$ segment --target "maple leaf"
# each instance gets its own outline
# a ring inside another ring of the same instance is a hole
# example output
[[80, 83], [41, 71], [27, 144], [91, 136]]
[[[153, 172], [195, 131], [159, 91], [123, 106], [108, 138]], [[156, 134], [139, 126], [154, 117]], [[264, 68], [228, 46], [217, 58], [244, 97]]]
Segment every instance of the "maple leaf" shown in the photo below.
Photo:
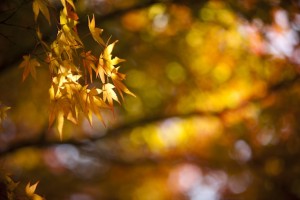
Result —
[[113, 49], [115, 45], [118, 41], [117, 39], [116, 41], [112, 43], [105, 48], [103, 52], [103, 58], [105, 65], [104, 63], [106, 70], [106, 71], [110, 73], [114, 68], [114, 66], [120, 63], [125, 61], [126, 60], [116, 57], [115, 56], [112, 60], [112, 54], [111, 54]]
[[23, 60], [19, 66], [19, 68], [24, 68], [22, 79], [24, 81], [27, 77], [29, 74], [30, 73], [35, 80], [36, 78], [36, 67], [39, 67], [40, 65], [40, 64], [35, 58], [31, 59], [29, 54], [29, 56], [23, 56]]
[[105, 75], [110, 76], [111, 76], [112, 71], [115, 69], [114, 65], [116, 65], [120, 63], [120, 62], [124, 62], [126, 60], [115, 57], [112, 60], [112, 56], [111, 54], [114, 47], [114, 45], [119, 41], [116, 41], [112, 43], [105, 48], [102, 54], [100, 54], [99, 60], [96, 72], [97, 77], [100, 77], [102, 83], [105, 83]]
[[41, 11], [41, 12], [47, 20], [50, 26], [51, 24], [51, 23], [49, 11], [47, 7], [49, 4], [50, 3], [46, 0], [34, 0], [33, 3], [33, 9], [35, 20], [36, 22], [40, 11]]
[[[57, 96], [51, 101], [50, 105], [49, 114], [49, 128], [51, 127], [55, 120], [56, 120], [56, 125], [61, 141], [62, 139], [62, 135], [64, 122], [64, 118], [67, 117], [68, 120], [71, 121], [76, 124], [77, 122], [77, 114], [74, 107], [74, 103], [67, 98], [63, 96], [59, 96], [58, 98]], [[51, 87], [50, 90], [50, 96], [53, 91], [53, 87]]]
[[[113, 111], [113, 104], [115, 100], [119, 103], [118, 94], [123, 98], [123, 92], [135, 96], [125, 85], [122, 81], [125, 80], [125, 74], [119, 73], [117, 65], [125, 60], [112, 56], [113, 49], [117, 41], [110, 44], [104, 42], [101, 36], [103, 30], [95, 26], [95, 15], [90, 19], [88, 15], [88, 26], [94, 40], [103, 47], [103, 51], [99, 57], [99, 61], [90, 51], [82, 50], [78, 58], [78, 48], [85, 48], [77, 32], [78, 16], [75, 11], [75, 6], [72, 0], [61, 0], [63, 8], [60, 14], [59, 20], [60, 28], [55, 39], [49, 47], [42, 39], [42, 34], [38, 26], [36, 32], [39, 41], [46, 53], [46, 62], [48, 63], [52, 81], [49, 91], [50, 100], [49, 117], [49, 129], [56, 121], [56, 127], [61, 139], [62, 137], [63, 127], [66, 119], [76, 124], [78, 120], [78, 113], [81, 112], [88, 120], [91, 126], [94, 115], [105, 125], [103, 118], [100, 111], [103, 109], [109, 109]], [[24, 68], [23, 77], [23, 81], [31, 74], [35, 79], [36, 75], [36, 67], [41, 65], [35, 58], [31, 58], [29, 54], [28, 56], [24, 56], [19, 68]], [[34, 15], [36, 22], [40, 11], [50, 24], [50, 17], [48, 7], [49, 5], [48, 0], [33, 0], [33, 9]], [[91, 83], [93, 83], [93, 70], [96, 74], [96, 78], [100, 77], [102, 84], [101, 89], [96, 87], [90, 88], [90, 85], [82, 85], [79, 81], [82, 75], [79, 67], [82, 61], [86, 80], [89, 77]], [[34, 191], [36, 186], [31, 186], [28, 184], [28, 194], [34, 197]]]
[[[107, 105], [101, 100], [101, 98], [97, 96], [102, 92], [102, 90], [95, 88], [91, 88], [93, 89], [87, 89], [86, 92], [86, 100], [87, 108], [88, 108], [85, 113], [90, 124], [92, 127], [92, 113], [94, 113], [101, 122], [105, 125], [104, 121], [103, 120], [101, 113], [99, 112], [99, 108], [102, 106]], [[101, 102], [101, 101], [104, 103], [100, 105], [97, 105], [97, 102]]]
[[88, 71], [90, 78], [91, 83], [92, 81], [92, 70], [96, 71], [95, 63], [97, 59], [96, 58], [96, 57], [91, 54], [91, 51], [87, 51], [89, 52], [82, 52], [81, 55], [84, 68]]
[[[82, 46], [83, 46], [83, 44], [81, 40], [78, 35], [76, 28], [76, 26], [78, 23], [79, 22], [73, 19], [68, 17], [65, 12], [61, 12], [60, 15], [60, 23], [62, 27], [63, 32], [65, 35], [65, 39], [62, 40], [69, 41], [69, 45], [70, 44], [74, 46], [78, 46], [80, 44]], [[80, 43], [78, 44], [76, 43]]]
[[103, 40], [100, 36], [103, 31], [104, 30], [96, 27], [95, 26], [95, 18], [93, 14], [93, 19], [92, 17], [91, 21], [88, 15], [88, 26], [94, 40], [98, 43], [104, 46], [106, 46]]
[[113, 84], [109, 83], [106, 84], [104, 84], [102, 88], [103, 94], [103, 100], [105, 101], [107, 100], [110, 106], [113, 106], [113, 100], [118, 101], [116, 102], [120, 103], [116, 94], [114, 90], [112, 89], [116, 87]]
[[0, 102], [0, 130], [2, 128], [2, 124], [3, 120], [7, 117], [7, 111], [11, 108], [5, 105]]
[[36, 188], [39, 182], [36, 182], [36, 183], [32, 185], [29, 183], [27, 184], [25, 190], [26, 194], [30, 199], [35, 200], [42, 200], [44, 199], [40, 196], [36, 194], [35, 193]]
[[74, 20], [78, 20], [79, 18], [75, 11], [75, 6], [72, 0], [61, 0], [61, 2], [64, 8], [63, 11], [68, 18], [70, 18]]
[[122, 98], [123, 99], [124, 99], [123, 95], [123, 91], [125, 93], [133, 96], [136, 97], [135, 94], [134, 94], [126, 87], [124, 83], [122, 83], [122, 80], [124, 80], [126, 76], [127, 75], [118, 72], [118, 69], [120, 68], [116, 68], [114, 69], [113, 69], [111, 77], [115, 87], [119, 93]]
[[61, 68], [61, 72], [56, 76], [52, 78], [52, 84], [49, 90], [50, 100], [49, 127], [50, 128], [56, 119], [56, 126], [61, 139], [62, 139], [62, 133], [64, 122], [65, 118], [77, 125], [78, 116], [77, 105], [76, 107], [77, 102], [75, 97], [81, 89], [81, 85], [77, 82], [81, 75], [76, 75], [72, 74], [71, 69]]
[[54, 57], [50, 51], [48, 54], [47, 52], [47, 58], [46, 56], [45, 62], [48, 63], [49, 67], [49, 68], [51, 75], [54, 73], [55, 73], [59, 72], [57, 71], [60, 65], [55, 56]]

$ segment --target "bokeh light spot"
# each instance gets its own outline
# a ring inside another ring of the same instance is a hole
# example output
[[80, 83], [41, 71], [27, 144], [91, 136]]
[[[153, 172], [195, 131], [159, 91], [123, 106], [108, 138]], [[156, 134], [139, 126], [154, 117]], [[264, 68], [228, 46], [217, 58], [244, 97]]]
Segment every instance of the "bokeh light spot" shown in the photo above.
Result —
[[166, 70], [167, 76], [172, 82], [176, 83], [180, 83], [184, 81], [186, 77], [186, 73], [184, 69], [181, 65], [176, 62], [171, 62], [173, 63], [169, 63], [166, 67]]

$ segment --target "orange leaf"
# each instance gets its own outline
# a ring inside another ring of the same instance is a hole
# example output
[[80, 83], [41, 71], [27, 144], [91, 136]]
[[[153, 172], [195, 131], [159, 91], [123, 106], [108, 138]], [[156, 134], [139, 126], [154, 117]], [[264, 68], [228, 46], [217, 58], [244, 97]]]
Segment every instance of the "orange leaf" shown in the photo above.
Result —
[[35, 80], [36, 78], [36, 67], [39, 67], [40, 65], [40, 64], [35, 58], [31, 59], [29, 54], [29, 56], [23, 56], [23, 60], [19, 66], [19, 68], [24, 68], [22, 79], [24, 81], [27, 77], [29, 74], [30, 73]]
[[83, 58], [83, 60], [82, 60], [84, 68], [88, 71], [90, 78], [91, 83], [92, 81], [92, 70], [96, 71], [95, 63], [97, 59], [91, 54], [91, 51], [87, 51], [89, 52], [82, 52], [81, 55]]

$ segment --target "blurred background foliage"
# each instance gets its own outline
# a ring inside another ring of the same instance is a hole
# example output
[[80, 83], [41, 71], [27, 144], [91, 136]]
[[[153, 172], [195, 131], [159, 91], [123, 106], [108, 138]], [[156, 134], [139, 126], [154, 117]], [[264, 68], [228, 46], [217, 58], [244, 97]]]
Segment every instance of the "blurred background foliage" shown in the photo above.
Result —
[[[162, 1], [140, 0], [77, 0], [76, 5], [80, 20], [78, 27], [81, 35], [88, 35], [87, 16], [95, 13], [97, 26], [104, 29], [103, 37], [118, 41], [113, 54], [125, 59], [120, 71], [127, 74], [126, 84], [138, 97], [126, 96], [122, 106], [116, 105], [114, 117], [111, 113], [104, 113], [108, 126], [104, 127], [100, 121], [91, 128], [85, 119], [77, 126], [66, 124], [62, 142], [54, 129], [48, 129], [48, 101], [49, 75], [46, 68], [39, 68], [37, 80], [29, 79], [21, 83], [22, 72], [17, 67], [24, 53], [30, 52], [35, 48], [34, 23], [30, 0], [7, 0], [0, 3], [0, 101], [11, 107], [0, 134], [1, 169], [7, 171], [22, 184], [40, 180], [37, 192], [48, 199], [85, 200], [108, 199], [157, 200], [172, 199], [176, 200], [261, 199], [300, 199], [300, 139], [299, 135], [300, 99], [299, 67], [300, 61], [299, 36], [300, 24], [299, 1], [262, 0], [196, 1], [166, 0]], [[55, 36], [56, 26], [48, 27], [45, 18], [39, 17], [45, 39], [51, 42]], [[99, 47], [91, 41], [88, 49], [97, 52]], [[59, 1], [52, 0], [53, 10], [59, 8]]]

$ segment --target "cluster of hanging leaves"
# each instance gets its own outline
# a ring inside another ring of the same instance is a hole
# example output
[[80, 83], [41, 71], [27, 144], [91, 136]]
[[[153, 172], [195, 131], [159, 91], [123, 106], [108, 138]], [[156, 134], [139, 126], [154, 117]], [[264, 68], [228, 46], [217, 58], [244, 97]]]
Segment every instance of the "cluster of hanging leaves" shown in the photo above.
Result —
[[[93, 114], [105, 125], [104, 121], [101, 114], [101, 109], [109, 109], [113, 111], [113, 106], [114, 102], [120, 103], [119, 98], [123, 98], [124, 93], [135, 96], [124, 84], [125, 75], [119, 72], [119, 64], [125, 60], [112, 55], [113, 49], [117, 41], [111, 43], [107, 42], [105, 43], [101, 36], [103, 30], [96, 27], [95, 17], [88, 17], [88, 26], [92, 37], [102, 51], [99, 56], [94, 55], [93, 52], [85, 49], [84, 44], [77, 31], [77, 26], [79, 18], [75, 10], [75, 6], [72, 0], [61, 0], [63, 8], [60, 14], [57, 36], [55, 40], [49, 45], [43, 41], [39, 28], [37, 28], [37, 37], [46, 54], [45, 61], [48, 65], [51, 76], [51, 85], [49, 91], [50, 97], [49, 128], [56, 122], [56, 126], [61, 137], [65, 118], [66, 119], [76, 124], [80, 113], [86, 117], [92, 126]], [[24, 68], [23, 75], [23, 81], [31, 74], [32, 78], [36, 78], [36, 68], [42, 66], [42, 62], [32, 55], [25, 55], [19, 67]], [[50, 26], [51, 23], [49, 11], [50, 5], [48, 0], [33, 0], [33, 12], [36, 21], [40, 15], [44, 15]]]
[[27, 184], [25, 188], [20, 187], [19, 182], [15, 182], [10, 176], [6, 174], [1, 172], [0, 175], [0, 199], [7, 200], [14, 200], [18, 199], [27, 200], [43, 200], [44, 198], [39, 195], [35, 193], [36, 188], [38, 184], [38, 182], [32, 185], [29, 183]]

